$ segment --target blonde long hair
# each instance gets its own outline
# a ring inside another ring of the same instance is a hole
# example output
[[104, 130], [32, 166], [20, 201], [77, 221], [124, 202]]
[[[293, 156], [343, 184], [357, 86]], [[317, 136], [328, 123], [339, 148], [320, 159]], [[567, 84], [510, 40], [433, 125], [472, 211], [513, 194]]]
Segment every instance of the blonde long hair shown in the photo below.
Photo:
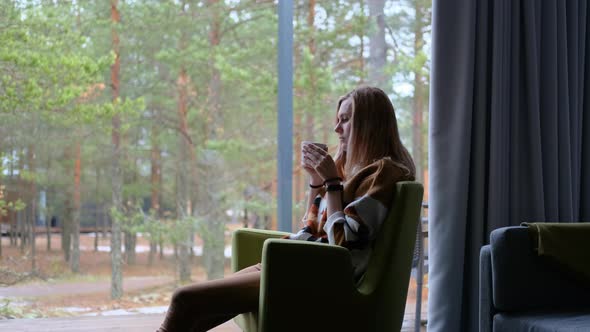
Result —
[[351, 122], [351, 130], [346, 152], [340, 145], [335, 157], [335, 162], [340, 175], [345, 179], [364, 167], [382, 158], [390, 157], [395, 164], [406, 171], [406, 175], [415, 179], [415, 166], [411, 156], [401, 142], [394, 108], [388, 96], [380, 88], [364, 86], [355, 89], [340, 98], [338, 102], [337, 113], [344, 101], [350, 98], [352, 111]]

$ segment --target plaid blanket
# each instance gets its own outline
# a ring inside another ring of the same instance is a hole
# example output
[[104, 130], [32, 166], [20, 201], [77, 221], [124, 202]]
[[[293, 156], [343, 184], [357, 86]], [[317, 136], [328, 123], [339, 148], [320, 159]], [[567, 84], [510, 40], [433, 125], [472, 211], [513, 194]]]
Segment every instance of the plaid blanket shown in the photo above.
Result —
[[320, 192], [307, 212], [303, 220], [304, 226], [297, 234], [290, 234], [286, 238], [297, 240], [313, 241], [333, 244], [342, 246], [351, 250], [352, 259], [355, 270], [355, 275], [361, 275], [366, 268], [371, 250], [371, 244], [380, 228], [381, 224], [386, 220], [389, 208], [392, 203], [396, 182], [413, 180], [413, 176], [406, 174], [405, 170], [396, 165], [390, 158], [383, 158], [358, 171], [355, 175], [345, 181], [343, 195], [343, 211], [339, 211], [328, 216], [324, 201], [325, 191]]

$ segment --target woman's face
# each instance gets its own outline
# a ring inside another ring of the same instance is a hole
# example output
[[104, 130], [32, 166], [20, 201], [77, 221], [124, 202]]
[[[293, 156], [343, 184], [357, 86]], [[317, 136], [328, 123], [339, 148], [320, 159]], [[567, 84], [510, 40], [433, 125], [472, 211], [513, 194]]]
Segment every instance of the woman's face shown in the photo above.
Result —
[[334, 129], [339, 137], [341, 147], [343, 151], [347, 151], [347, 146], [349, 142], [350, 136], [351, 123], [352, 111], [352, 102], [351, 98], [346, 98], [341, 104], [337, 114], [337, 121], [336, 126]]

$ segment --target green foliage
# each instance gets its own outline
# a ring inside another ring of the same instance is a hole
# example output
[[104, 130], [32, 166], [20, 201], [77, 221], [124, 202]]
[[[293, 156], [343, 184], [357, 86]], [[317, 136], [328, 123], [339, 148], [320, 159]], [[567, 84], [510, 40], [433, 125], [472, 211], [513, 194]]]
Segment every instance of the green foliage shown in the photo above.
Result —
[[146, 235], [148, 239], [152, 242], [158, 243], [162, 243], [165, 239], [168, 232], [168, 227], [166, 222], [162, 219], [157, 218], [157, 214], [155, 210], [152, 209], [146, 217], [142, 229], [142, 233]]
[[15, 201], [6, 202], [5, 200], [1, 199], [0, 200], [0, 216], [6, 216], [9, 210], [10, 211], [18, 211], [23, 210], [26, 206], [26, 205], [22, 200], [18, 199]]
[[120, 224], [123, 231], [131, 233], [138, 233], [143, 231], [145, 227], [147, 216], [142, 212], [140, 205], [130, 203], [124, 207], [120, 210], [113, 207], [110, 210], [110, 214], [114, 221]]
[[43, 316], [41, 312], [37, 310], [27, 310], [27, 308], [18, 305], [14, 305], [12, 300], [7, 298], [3, 298], [5, 299], [0, 299], [0, 319], [32, 318], [39, 318]]
[[[225, 224], [220, 222], [214, 223], [207, 223], [204, 219], [190, 218], [185, 218], [185, 220], [181, 221], [178, 230], [182, 230], [183, 228], [193, 230], [193, 228], [203, 241], [204, 243], [208, 243], [213, 246], [224, 246], [224, 242], [219, 240], [219, 239], [216, 235], [217, 228], [221, 226], [225, 231]], [[180, 238], [177, 240], [185, 240], [187, 233], [183, 234], [179, 233]]]
[[[120, 135], [123, 201], [138, 202], [110, 215], [127, 231], [143, 233], [158, 242], [177, 243], [188, 230], [195, 230], [204, 238], [212, 238], [211, 216], [218, 216], [222, 225], [229, 221], [227, 210], [246, 210], [259, 216], [270, 216], [277, 206], [272, 187], [276, 183], [277, 125], [277, 26], [276, 1], [219, 1], [214, 5], [199, 0], [179, 1], [119, 1], [120, 24], [111, 24], [109, 1], [13, 1], [0, 2], [0, 181], [21, 199], [20, 203], [0, 201], [0, 212], [30, 203], [22, 188], [31, 184], [47, 193], [47, 211], [63, 217], [72, 201], [76, 143], [81, 145], [81, 188], [82, 206], [109, 207], [112, 199], [113, 118], [121, 121]], [[315, 6], [313, 27], [310, 23], [309, 1], [294, 1], [294, 131], [299, 139], [320, 139], [334, 147], [338, 142], [332, 132], [337, 98], [359, 84], [368, 83], [370, 34], [375, 31], [374, 18], [368, 15], [367, 2], [318, 0]], [[404, 143], [411, 147], [415, 75], [420, 74], [424, 88], [421, 98], [428, 101], [430, 18], [430, 1], [425, 0], [386, 1], [385, 8], [387, 63], [383, 70], [390, 79], [382, 87], [393, 99]], [[111, 71], [117, 58], [113, 46], [113, 31], [119, 38], [119, 92], [115, 99]], [[177, 204], [191, 200], [192, 218], [177, 215]], [[159, 210], [146, 213], [151, 207], [152, 193], [158, 198]], [[423, 44], [415, 47], [416, 29], [423, 32]], [[153, 175], [155, 163], [159, 168], [159, 177]]]
[[193, 233], [196, 228], [201, 236], [206, 235], [206, 231], [202, 234], [198, 231], [201, 231], [203, 227], [199, 226], [204, 224], [200, 219], [193, 217], [185, 217], [180, 219], [166, 220], [165, 224], [167, 227], [167, 232], [165, 238], [168, 243], [175, 245], [190, 245], [187, 241], [191, 238], [188, 235]]

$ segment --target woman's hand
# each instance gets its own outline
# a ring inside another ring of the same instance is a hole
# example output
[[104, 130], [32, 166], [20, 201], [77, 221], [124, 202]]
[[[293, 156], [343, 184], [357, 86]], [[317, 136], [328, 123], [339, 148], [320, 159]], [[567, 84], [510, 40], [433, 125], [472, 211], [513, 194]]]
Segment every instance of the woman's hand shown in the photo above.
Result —
[[[321, 182], [326, 181], [324, 180], [335, 178], [339, 176], [333, 158], [323, 149], [319, 148], [312, 144], [302, 146], [302, 151], [303, 155], [302, 162], [302, 166], [307, 170], [309, 169], [314, 171], [321, 180]], [[312, 181], [317, 180], [312, 176]]]
[[302, 156], [301, 161], [301, 165], [305, 171], [309, 174], [310, 178], [310, 183], [308, 184], [315, 186], [322, 185], [323, 181], [322, 177], [320, 177], [316, 171], [313, 166], [312, 166], [308, 163], [305, 162], [305, 157], [306, 153], [304, 151], [305, 146], [303, 145], [302, 144], [301, 150], [301, 154]]

